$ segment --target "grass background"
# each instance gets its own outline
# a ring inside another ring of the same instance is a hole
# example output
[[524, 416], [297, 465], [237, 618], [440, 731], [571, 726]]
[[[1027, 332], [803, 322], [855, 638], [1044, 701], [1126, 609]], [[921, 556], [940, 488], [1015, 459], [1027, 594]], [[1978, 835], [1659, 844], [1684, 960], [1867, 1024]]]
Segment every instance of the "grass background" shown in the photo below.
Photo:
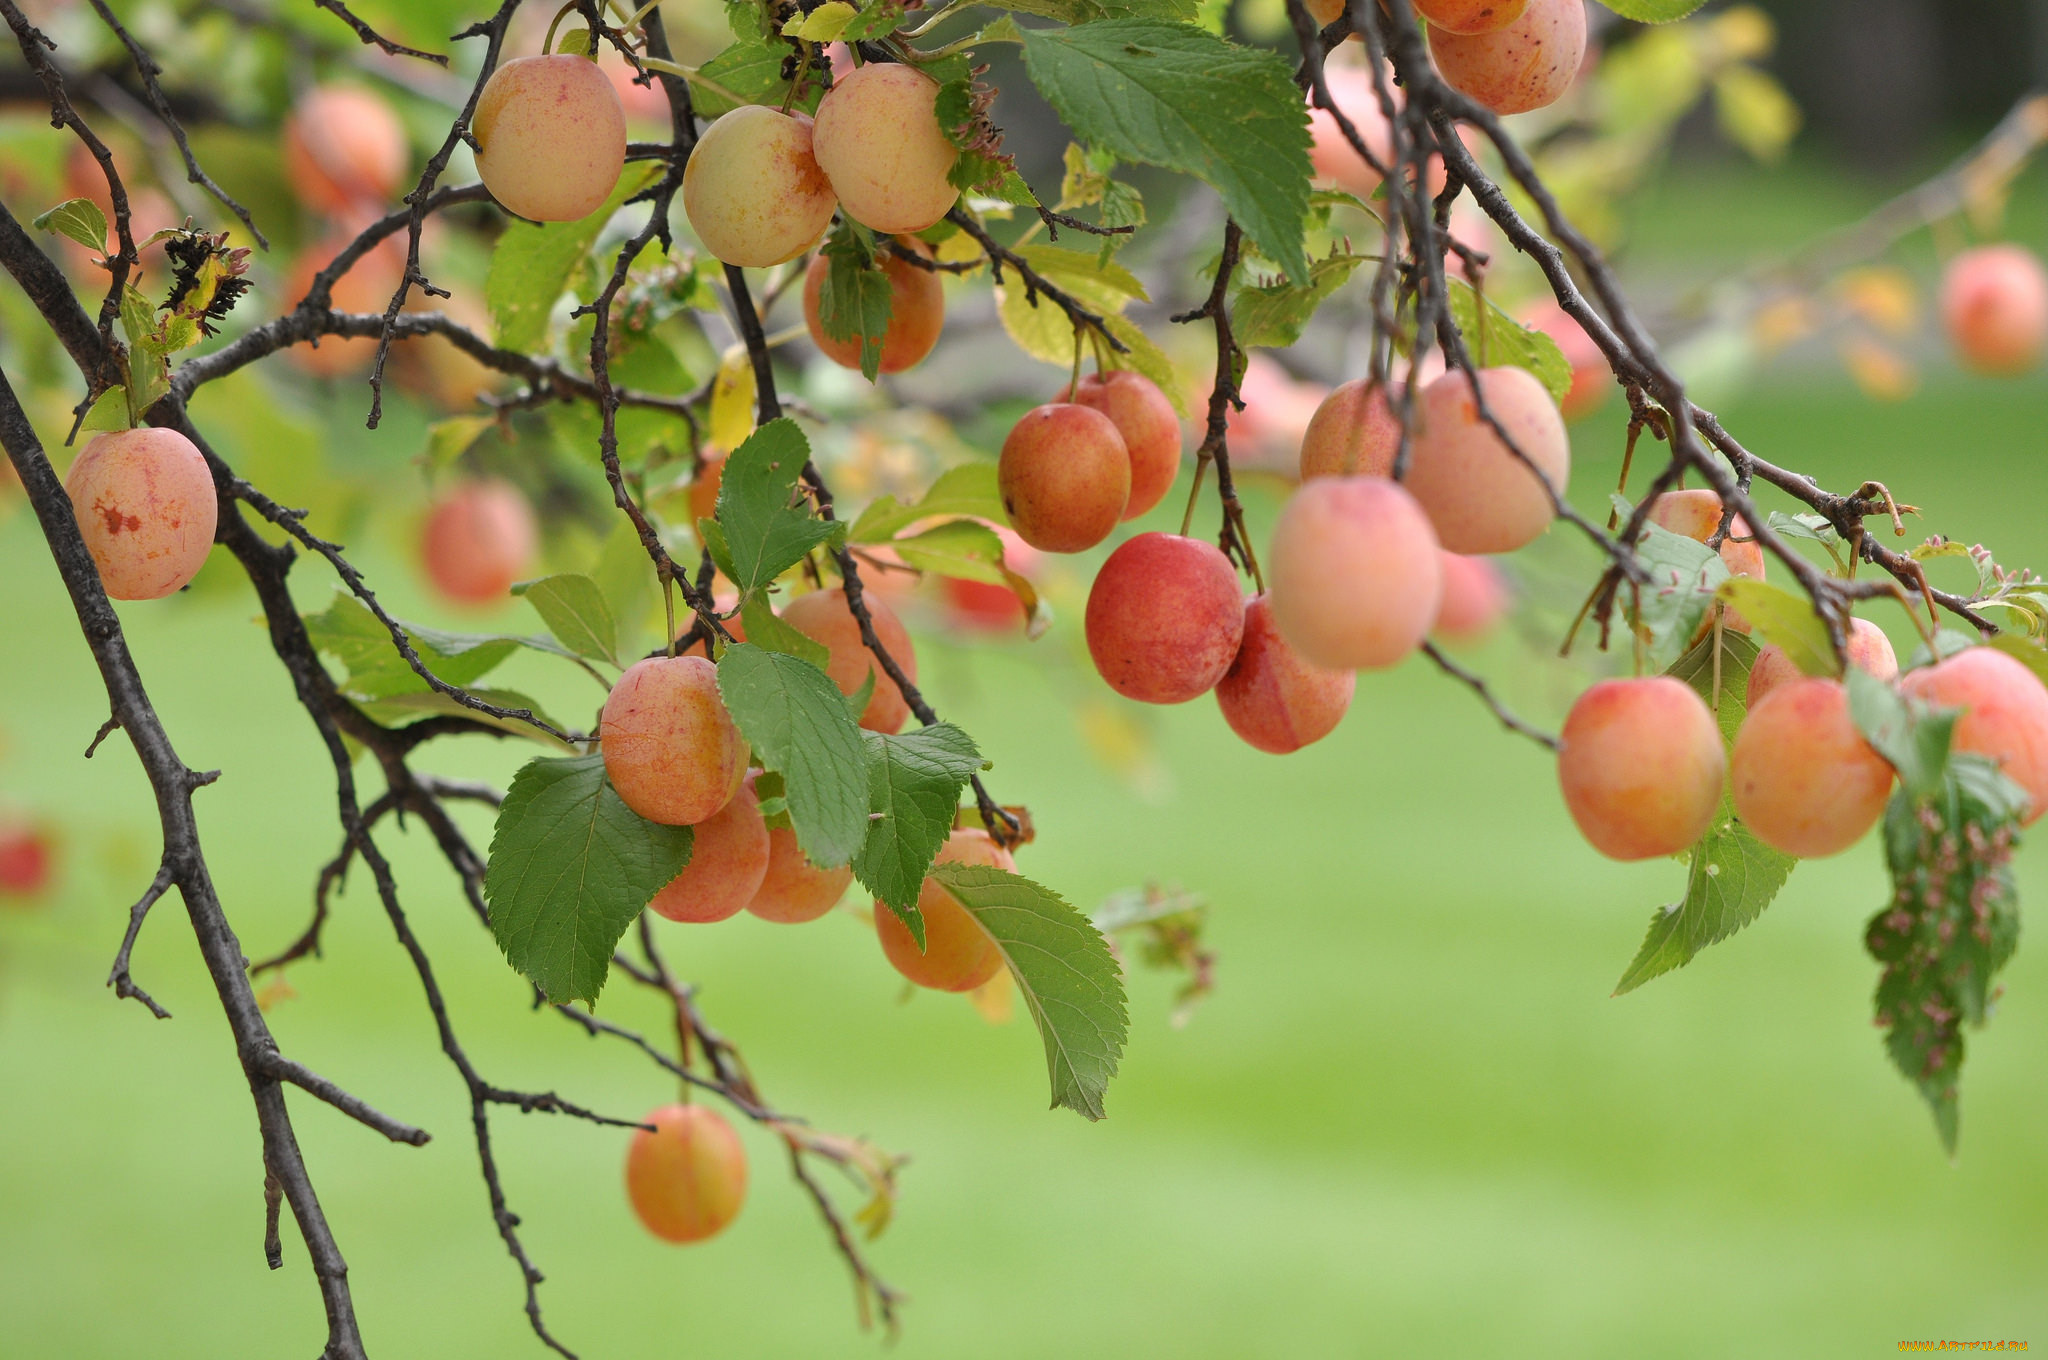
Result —
[[[2006, 975], [2010, 993], [1968, 1059], [1961, 1160], [1952, 1166], [1867, 1020], [1874, 975], [1859, 933], [1886, 891], [1875, 844], [1802, 868], [1759, 925], [1624, 1000], [1606, 995], [1681, 868], [1604, 862], [1571, 831], [1542, 751], [1498, 731], [1468, 695], [1420, 663], [1362, 680], [1351, 716], [1329, 741], [1282, 761], [1238, 744], [1207, 701], [1137, 717], [1168, 777], [1146, 798], [1100, 763], [1072, 717], [1074, 609], [1038, 647], [955, 649], [929, 629], [918, 640], [934, 701], [980, 740], [1002, 797], [1031, 804], [1041, 833], [1021, 867], [1082, 903], [1153, 876], [1207, 895], [1221, 990], [1184, 1029], [1169, 1027], [1170, 984], [1136, 976], [1131, 1042], [1102, 1125], [1046, 1111], [1042, 1055], [1027, 1021], [990, 1027], [955, 999], [902, 993], [860, 920], [846, 912], [802, 930], [741, 920], [664, 936], [773, 1101], [911, 1155], [897, 1222], [873, 1249], [881, 1270], [912, 1295], [898, 1356], [1473, 1354], [1859, 1356], [1934, 1337], [2048, 1340], [2048, 954], [2030, 937]], [[99, 985], [157, 844], [148, 793], [122, 740], [79, 761], [105, 702], [31, 520], [1, 521], [0, 788], [65, 827], [67, 875], [47, 911], [0, 913], [0, 1353], [29, 1356], [313, 1354], [322, 1330], [302, 1247], [287, 1227], [285, 1269], [264, 1270], [258, 1138], [223, 1024], [175, 901], [160, 905], [137, 957], [138, 976], [178, 1018], [158, 1024]], [[514, 1271], [490, 1225], [460, 1089], [366, 879], [340, 901], [323, 962], [299, 966], [271, 1020], [286, 1051], [437, 1137], [426, 1149], [398, 1148], [294, 1094], [301, 1140], [341, 1244], [373, 1355], [411, 1357], [535, 1356]], [[847, 1276], [767, 1141], [747, 1131], [756, 1180], [745, 1213], [721, 1239], [681, 1251], [643, 1235], [619, 1192], [623, 1135], [566, 1120], [498, 1113], [497, 1146], [554, 1329], [585, 1356], [874, 1354], [881, 1343], [854, 1331]], [[252, 956], [291, 938], [337, 837], [324, 762], [240, 590], [123, 608], [143, 674], [186, 761], [226, 772], [197, 802], [223, 898]], [[1722, 405], [1745, 442], [1838, 488], [1876, 477], [1927, 510], [1925, 524], [1996, 545], [2007, 560], [2048, 563], [2042, 504], [2048, 384], [1968, 381], [1937, 362], [1910, 403], [1873, 407], [1823, 369], [1790, 368]], [[651, 1066], [536, 1013], [420, 837], [386, 837], [471, 1054], [490, 1077], [628, 1116], [671, 1097]], [[1764, 213], [1769, 187], [1734, 205], [1711, 184], [1645, 198], [1652, 239], [1699, 267], [1702, 209]], [[1477, 655], [1539, 719], [1554, 723], [1577, 679], [1510, 637]], [[1598, 505], [1620, 454], [1612, 416], [1578, 431], [1579, 499]], [[435, 751], [433, 769], [503, 780], [523, 753], [475, 740]], [[517, 662], [507, 673], [577, 715], [596, 695]], [[651, 1031], [659, 1015], [621, 987], [601, 1013]], [[2023, 899], [2043, 901], [2048, 859], [2032, 845], [2018, 859]], [[402, 582], [405, 564], [372, 549], [373, 575]], [[311, 606], [330, 588], [310, 565], [296, 575]], [[434, 610], [396, 583], [395, 604], [421, 618]]]

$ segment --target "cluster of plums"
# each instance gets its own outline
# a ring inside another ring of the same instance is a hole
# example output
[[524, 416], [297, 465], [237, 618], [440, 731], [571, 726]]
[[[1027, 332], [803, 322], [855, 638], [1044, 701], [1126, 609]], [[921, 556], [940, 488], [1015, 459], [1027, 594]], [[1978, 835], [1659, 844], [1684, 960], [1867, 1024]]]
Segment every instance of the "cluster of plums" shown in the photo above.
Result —
[[[1730, 751], [1706, 702], [1691, 686], [1669, 676], [1608, 680], [1592, 686], [1575, 704], [1563, 729], [1559, 775], [1565, 801], [1578, 827], [1596, 849], [1615, 859], [1636, 860], [1684, 852], [1710, 830], [1725, 789], [1742, 824], [1763, 843], [1800, 858], [1833, 855], [1855, 844], [1883, 816], [1895, 770], [1864, 738], [1850, 714], [1847, 690], [1839, 680], [1804, 676], [1780, 649], [1766, 646], [1749, 674], [1746, 715]], [[1990, 646], [1974, 646], [1896, 680], [1903, 694], [1933, 706], [1960, 710], [1952, 748], [1990, 758], [2028, 795], [2028, 824], [2048, 808], [2048, 690], [2023, 662]], [[1897, 677], [1897, 660], [1881, 629], [1855, 619], [1847, 647], [1849, 663], [1887, 682]]]
[[[1504, 115], [1532, 111], [1556, 102], [1568, 91], [1584, 63], [1589, 32], [1583, 0], [1413, 0], [1414, 11], [1425, 22], [1431, 58], [1446, 83], [1496, 113]], [[1330, 24], [1345, 10], [1345, 0], [1308, 0], [1307, 9], [1321, 25]]]

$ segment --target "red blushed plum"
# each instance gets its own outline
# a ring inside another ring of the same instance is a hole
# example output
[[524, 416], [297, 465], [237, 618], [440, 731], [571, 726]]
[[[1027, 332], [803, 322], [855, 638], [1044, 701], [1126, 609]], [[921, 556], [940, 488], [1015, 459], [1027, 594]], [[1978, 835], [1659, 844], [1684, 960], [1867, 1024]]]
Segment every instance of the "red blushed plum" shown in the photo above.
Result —
[[1966, 367], [1994, 376], [2013, 376], [2032, 370], [2048, 347], [2048, 273], [2034, 254], [2015, 244], [1978, 247], [1955, 256], [1945, 272], [1940, 301], [1943, 324]]
[[[934, 878], [924, 879], [917, 904], [924, 923], [925, 947], [921, 952], [909, 930], [884, 902], [874, 903], [874, 917], [879, 941], [888, 960], [902, 975], [918, 986], [950, 992], [968, 992], [988, 981], [1003, 966], [1002, 952], [974, 915]], [[955, 829], [939, 852], [934, 862], [984, 865], [1014, 872], [1014, 859], [982, 829]]]
[[1437, 542], [1423, 510], [1401, 485], [1376, 477], [1323, 477], [1301, 485], [1278, 516], [1265, 566], [1274, 620], [1282, 636], [1308, 662], [1329, 669], [1379, 669], [1396, 665], [1418, 647], [1437, 617], [1442, 593], [1442, 572]]
[[1561, 495], [1570, 480], [1570, 444], [1560, 412], [1541, 382], [1522, 368], [1498, 367], [1479, 370], [1479, 385], [1491, 413], [1529, 462], [1522, 462], [1480, 415], [1470, 379], [1461, 371], [1447, 372], [1423, 390], [1421, 416], [1406, 486], [1426, 510], [1444, 549], [1465, 554], [1503, 553], [1518, 549], [1541, 535], [1555, 516], [1546, 483]]
[[841, 77], [819, 102], [812, 145], [816, 159], [848, 216], [876, 232], [913, 234], [929, 228], [946, 215], [959, 195], [948, 179], [959, 153], [939, 127], [935, 110], [939, 84], [912, 66], [895, 63], [869, 63]]
[[709, 923], [728, 919], [747, 907], [761, 888], [770, 861], [770, 838], [751, 779], [744, 781], [726, 805], [705, 821], [695, 824], [691, 857], [684, 869], [654, 896], [648, 907], [668, 920], [686, 923]]
[[598, 63], [583, 55], [559, 54], [514, 59], [500, 65], [483, 87], [471, 125], [478, 149], [475, 159], [479, 177], [499, 203], [512, 213], [540, 222], [581, 220], [602, 206], [618, 183], [626, 150], [626, 118], [618, 96]]
[[706, 821], [731, 801], [744, 775], [748, 746], [728, 714], [717, 687], [716, 666], [700, 656], [646, 658], [625, 670], [607, 698], [600, 717], [600, 739], [606, 770], [615, 791], [631, 810], [649, 820], [670, 825], [693, 825]]
[[1431, 633], [1439, 639], [1455, 643], [1474, 643], [1489, 634], [1500, 622], [1510, 605], [1510, 593], [1500, 569], [1491, 559], [1442, 552], [1440, 558], [1443, 580], [1442, 600]]
[[[1720, 526], [1725, 507], [1718, 494], [1710, 488], [1666, 492], [1653, 503], [1649, 517], [1652, 523], [1704, 544]], [[1729, 535], [1720, 544], [1719, 552], [1730, 573], [1762, 580], [1766, 575], [1766, 563], [1761, 545], [1755, 541], [1749, 525], [1739, 514], [1731, 519]]]
[[1729, 760], [1730, 790], [1737, 815], [1756, 837], [1781, 852], [1805, 858], [1832, 855], [1850, 847], [1875, 825], [1884, 809], [1893, 782], [1893, 768], [1866, 742], [1850, 716], [1846, 691], [1839, 681], [1802, 677], [1779, 685], [1746, 715]]
[[1696, 843], [1709, 828], [1719, 804], [1726, 771], [1726, 756], [1716, 720], [1695, 689], [1672, 677], [1605, 680], [1588, 689], [1574, 705], [1563, 728], [1558, 770], [1563, 796], [1577, 826], [1597, 851], [1613, 859], [1628, 861], [1675, 854]]
[[196, 575], [208, 556], [218, 523], [215, 484], [203, 456], [186, 437], [170, 429], [145, 428], [96, 434], [73, 463], [64, 482], [83, 538], [99, 570], [103, 586], [110, 597], [123, 600], [157, 599], [178, 591]]
[[[1892, 644], [1882, 629], [1867, 619], [1851, 619], [1846, 651], [1849, 663], [1879, 679], [1890, 681], [1898, 675], [1898, 664]], [[1802, 673], [1786, 653], [1774, 644], [1761, 648], [1751, 668], [1745, 696], [1747, 708], [1755, 708], [1767, 694], [1785, 682], [1799, 678]]]
[[[780, 610], [783, 621], [828, 649], [827, 673], [843, 694], [854, 695], [873, 673], [876, 685], [859, 721], [862, 727], [882, 733], [897, 733], [909, 716], [909, 707], [896, 683], [879, 668], [847, 603], [843, 586], [798, 596]], [[871, 616], [878, 639], [913, 683], [917, 678], [917, 663], [910, 636], [893, 609], [879, 596], [865, 591], [862, 599]]]
[[1583, 0], [1530, 0], [1520, 16], [1504, 27], [1467, 36], [1432, 24], [1429, 35], [1430, 52], [1445, 82], [1498, 114], [1507, 115], [1539, 109], [1557, 101], [1571, 88], [1583, 62], [1589, 33]]
[[2023, 823], [2032, 825], [2048, 808], [2048, 690], [2023, 662], [1996, 649], [1980, 645], [1965, 650], [1937, 664], [1908, 673], [1901, 685], [1906, 694], [1936, 706], [1963, 710], [1954, 730], [1952, 749], [1981, 755], [1995, 761], [2004, 773], [2026, 791], [2031, 802]]
[[1006, 437], [998, 463], [999, 490], [1013, 528], [1025, 542], [1044, 551], [1081, 552], [1102, 542], [1122, 519], [1131, 494], [1132, 462], [1123, 437], [1109, 417], [1093, 407], [1063, 402], [1045, 404], [1026, 413]]
[[1527, 8], [1528, 0], [1416, 0], [1415, 11], [1434, 29], [1461, 35], [1478, 35], [1498, 31], [1517, 21]]
[[719, 1233], [737, 1216], [743, 1204], [747, 1185], [747, 1166], [742, 1143], [727, 1121], [707, 1107], [677, 1104], [656, 1109], [643, 1120], [655, 1130], [637, 1129], [629, 1145], [625, 1175], [628, 1200], [646, 1230], [664, 1241], [680, 1244], [702, 1241]]
[[1517, 316], [1522, 323], [1544, 333], [1556, 343], [1571, 368], [1571, 384], [1561, 405], [1561, 412], [1568, 423], [1582, 419], [1600, 409], [1615, 384], [1604, 354], [1579, 322], [1553, 299], [1545, 298], [1518, 311]]
[[1152, 380], [1132, 370], [1114, 370], [1083, 378], [1067, 399], [1105, 414], [1123, 437], [1131, 468], [1129, 496], [1121, 517], [1125, 522], [1138, 517], [1158, 504], [1172, 487], [1181, 465], [1181, 433], [1178, 418], [1169, 400]]
[[380, 213], [396, 191], [408, 167], [409, 149], [403, 125], [385, 102], [364, 89], [339, 85], [315, 87], [300, 100], [284, 125], [282, 143], [285, 178], [301, 202], [317, 213], [336, 216], [372, 207]]
[[438, 498], [424, 523], [421, 540], [422, 559], [429, 579], [439, 592], [452, 601], [475, 606], [504, 600], [511, 585], [530, 572], [538, 550], [538, 529], [525, 495], [507, 482], [488, 480], [460, 484]]
[[1302, 437], [1300, 464], [1301, 481], [1324, 476], [1357, 476], [1390, 477], [1401, 438], [1401, 425], [1389, 407], [1383, 389], [1368, 379], [1353, 379], [1337, 386], [1315, 411]]
[[820, 870], [808, 861], [798, 844], [793, 829], [777, 826], [768, 830], [768, 858], [763, 880], [746, 910], [763, 920], [785, 924], [805, 923], [825, 916], [841, 900], [852, 879], [851, 866]]
[[744, 267], [765, 267], [791, 260], [818, 241], [830, 223], [838, 201], [813, 155], [813, 123], [809, 117], [748, 104], [725, 114], [709, 126], [686, 164], [683, 194], [685, 212], [700, 240], [721, 262]]
[[33, 825], [0, 823], [0, 901], [10, 897], [20, 899], [37, 897], [47, 889], [53, 876], [54, 858], [50, 836]]
[[1347, 711], [1355, 689], [1356, 675], [1348, 670], [1326, 670], [1304, 661], [1282, 638], [1273, 623], [1268, 599], [1262, 594], [1246, 602], [1242, 638], [1237, 656], [1215, 690], [1221, 711], [1232, 730], [1253, 747], [1272, 754], [1288, 754], [1329, 735]]
[[[891, 312], [880, 343], [879, 372], [892, 374], [913, 367], [933, 351], [944, 324], [944, 294], [938, 273], [919, 267], [886, 248], [881, 255], [881, 268], [890, 286]], [[862, 338], [832, 339], [826, 333], [818, 310], [831, 262], [822, 254], [814, 256], [807, 270], [803, 293], [803, 311], [809, 336], [820, 352], [839, 366], [858, 371], [861, 366]], [[931, 249], [913, 238], [905, 238], [899, 243], [930, 259]]]
[[1101, 677], [1120, 695], [1144, 702], [1167, 704], [1187, 702], [1212, 689], [1231, 667], [1243, 637], [1244, 607], [1235, 572], [1220, 550], [1208, 542], [1154, 531], [1136, 536], [1116, 549], [1104, 563], [1092, 584], [1084, 620], [1089, 652]]

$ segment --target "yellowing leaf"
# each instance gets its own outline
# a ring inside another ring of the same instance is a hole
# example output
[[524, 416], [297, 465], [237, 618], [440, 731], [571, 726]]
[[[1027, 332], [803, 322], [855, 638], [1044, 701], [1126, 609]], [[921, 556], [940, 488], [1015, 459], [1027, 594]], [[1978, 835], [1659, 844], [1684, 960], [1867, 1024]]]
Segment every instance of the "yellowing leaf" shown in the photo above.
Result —
[[737, 448], [754, 431], [756, 408], [756, 381], [749, 354], [743, 346], [736, 345], [727, 349], [721, 358], [711, 395], [708, 437], [711, 444], [728, 453]]

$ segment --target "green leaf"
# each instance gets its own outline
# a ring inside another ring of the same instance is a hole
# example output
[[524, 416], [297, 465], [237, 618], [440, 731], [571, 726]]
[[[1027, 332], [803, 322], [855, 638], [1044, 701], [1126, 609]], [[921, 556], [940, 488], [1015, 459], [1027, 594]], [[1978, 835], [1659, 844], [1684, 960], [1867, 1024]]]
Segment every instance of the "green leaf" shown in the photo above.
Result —
[[[433, 715], [458, 717], [520, 737], [554, 750], [573, 753], [577, 748], [557, 739], [519, 719], [503, 718], [468, 707], [444, 692], [423, 688], [379, 698], [356, 701], [367, 717], [387, 726], [398, 726]], [[541, 721], [560, 729], [561, 725], [536, 701], [522, 692], [498, 688], [466, 687], [468, 695], [502, 709], [531, 711]]]
[[845, 526], [817, 518], [807, 502], [796, 498], [795, 488], [810, 454], [808, 442], [794, 421], [785, 417], [763, 426], [747, 437], [725, 462], [715, 513], [729, 565], [725, 569], [742, 594], [764, 588], [818, 545], [836, 540]]
[[[339, 590], [327, 611], [302, 616], [310, 638], [318, 649], [335, 657], [349, 671], [343, 690], [354, 699], [373, 700], [432, 689], [400, 656], [387, 629], [359, 599]], [[517, 648], [523, 647], [568, 656], [568, 651], [546, 640], [503, 634], [469, 634], [446, 632], [399, 621], [423, 664], [441, 680], [464, 688], [497, 666]]]
[[67, 200], [35, 217], [31, 223], [34, 228], [63, 236], [101, 255], [107, 252], [108, 223], [104, 213], [92, 199], [80, 197]]
[[1948, 773], [1954, 725], [1959, 714], [1954, 710], [1915, 711], [1892, 685], [1868, 674], [1859, 667], [1852, 667], [1844, 678], [1852, 720], [1868, 742], [1898, 773], [1904, 790], [1914, 798], [1930, 797], [1940, 788]]
[[895, 32], [902, 24], [906, 16], [903, 4], [896, 0], [875, 0], [849, 22], [841, 35], [842, 40], [849, 43], [876, 40]]
[[1465, 338], [1476, 365], [1521, 367], [1542, 381], [1554, 401], [1562, 403], [1572, 383], [1572, 369], [1556, 342], [1544, 332], [1521, 324], [1488, 296], [1482, 309], [1480, 295], [1461, 279], [1447, 279], [1451, 316]]
[[1685, 17], [1701, 7], [1706, 0], [1603, 0], [1607, 7], [1623, 18], [1649, 24], [1669, 23]]
[[1366, 257], [1339, 253], [1312, 262], [1307, 286], [1283, 282], [1266, 285], [1239, 285], [1233, 297], [1230, 314], [1233, 337], [1244, 347], [1286, 348], [1296, 343], [1309, 319], [1326, 299], [1349, 279]]
[[897, 735], [862, 732], [869, 751], [868, 777], [870, 822], [866, 838], [853, 863], [856, 876], [903, 921], [922, 950], [924, 943], [923, 921], [916, 906], [922, 883], [951, 832], [962, 788], [983, 762], [970, 736], [948, 722]]
[[515, 775], [497, 817], [484, 884], [494, 936], [509, 962], [554, 1002], [594, 1001], [605, 983], [614, 946], [644, 907], [688, 863], [693, 839], [691, 828], [659, 825], [638, 817], [620, 800], [606, 779], [602, 755], [532, 760]]
[[[759, 36], [745, 36], [698, 67], [701, 77], [740, 97], [740, 102], [781, 107], [791, 83], [783, 77], [784, 62], [794, 54], [788, 43]], [[700, 118], [712, 119], [740, 106], [704, 85], [692, 82], [693, 109]], [[812, 81], [805, 97], [791, 106], [809, 113], [815, 111], [821, 92]], [[748, 5], [758, 15], [763, 7]]]
[[[1798, 860], [1759, 842], [1738, 820], [1725, 794], [1711, 828], [1690, 852], [1685, 894], [1679, 902], [1656, 910], [1642, 945], [1615, 987], [1614, 996], [1622, 995], [1658, 976], [1689, 963], [1702, 950], [1725, 939], [1757, 919], [1779, 892]], [[1666, 672], [1694, 687], [1715, 711], [1724, 743], [1731, 745], [1744, 717], [1747, 679], [1759, 649], [1755, 643], [1742, 633], [1725, 630], [1707, 635]]]
[[[1130, 300], [1147, 300], [1143, 284], [1125, 268], [1096, 254], [1051, 246], [1027, 246], [1016, 252], [1046, 280], [1073, 296], [1079, 303], [1106, 317], [1118, 314]], [[1075, 326], [1061, 309], [1025, 287], [1013, 274], [997, 287], [1000, 320], [1014, 341], [1030, 355], [1061, 367], [1072, 367], [1076, 344]]]
[[823, 670], [829, 658], [829, 650], [785, 622], [775, 614], [765, 593], [755, 592], [748, 595], [741, 611], [741, 622], [748, 641], [767, 650], [798, 657]]
[[752, 746], [757, 764], [784, 776], [791, 820], [800, 847], [813, 864], [826, 869], [849, 863], [866, 836], [868, 822], [867, 751], [843, 695], [821, 669], [799, 658], [741, 642], [726, 649], [718, 664], [719, 687], [729, 713]]
[[829, 267], [819, 295], [817, 316], [827, 338], [839, 341], [860, 341], [860, 370], [872, 383], [878, 376], [883, 344], [892, 312], [892, 289], [889, 279], [876, 262], [872, 235], [849, 221], [843, 221], [821, 248]]
[[1800, 109], [1777, 79], [1754, 66], [1738, 64], [1727, 67], [1715, 78], [1713, 90], [1717, 120], [1723, 132], [1754, 159], [1771, 165], [1780, 161], [1802, 124]]
[[1289, 65], [1277, 52], [1238, 46], [1190, 24], [1114, 18], [1067, 29], [1029, 29], [1021, 32], [1028, 75], [1079, 139], [1129, 160], [1190, 174], [1212, 185], [1251, 240], [1299, 283], [1309, 282], [1309, 264], [1302, 245], [1311, 177], [1307, 115]]
[[81, 429], [91, 431], [119, 431], [131, 428], [131, 412], [128, 399], [128, 388], [124, 385], [117, 385], [109, 388], [97, 398], [81, 423]]
[[932, 875], [968, 909], [995, 940], [1041, 1033], [1050, 1072], [1052, 1105], [1069, 1107], [1092, 1121], [1104, 1117], [1103, 1097], [1128, 1036], [1122, 973], [1103, 936], [1081, 913], [1048, 889], [1023, 877], [991, 867], [956, 863], [937, 866]]
[[891, 539], [891, 545], [908, 566], [945, 576], [1000, 585], [1007, 584], [1002, 541], [990, 527], [975, 520], [954, 519], [911, 536]]
[[591, 577], [579, 574], [561, 574], [513, 585], [511, 593], [522, 596], [533, 606], [555, 638], [574, 654], [619, 666], [616, 622], [601, 589]]
[[796, 12], [783, 24], [780, 32], [785, 37], [793, 37], [820, 44], [828, 44], [839, 40], [859, 13], [857, 9], [843, 0], [828, 0], [809, 13]]
[[994, 463], [978, 462], [959, 465], [940, 474], [922, 498], [912, 505], [903, 505], [892, 495], [884, 494], [868, 505], [856, 519], [848, 535], [851, 542], [869, 544], [889, 541], [903, 528], [919, 520], [941, 516], [969, 516], [1007, 525], [998, 485], [997, 468]]
[[536, 225], [516, 220], [507, 224], [493, 251], [485, 288], [499, 347], [526, 352], [545, 350], [550, 316], [580, 263], [585, 259], [610, 218], [626, 200], [652, 184], [660, 169], [652, 162], [628, 163], [606, 204], [579, 221]]
[[1186, 22], [1195, 19], [1197, 6], [1193, 0], [983, 0], [989, 7], [1056, 20], [1069, 25], [1092, 23], [1108, 19], [1136, 18]]
[[2016, 950], [2019, 928], [2018, 902], [2009, 863], [2026, 796], [1983, 757], [1961, 753], [1951, 760], [1934, 792], [1916, 793], [1903, 785], [1888, 804], [1884, 824], [1886, 858], [1895, 885], [1891, 901], [1871, 919], [1865, 934], [1866, 948], [1882, 966], [1874, 1009], [1891, 1059], [1929, 1104], [1945, 1149], [1954, 1156], [1959, 1130], [1958, 1083], [1965, 1052], [1963, 1025], [1982, 1026], [1995, 993], [1994, 979]]
[[1636, 623], [1647, 631], [1647, 643], [1654, 656], [1668, 655], [1674, 647], [1685, 648], [1694, 638], [1721, 583], [1729, 579], [1729, 571], [1717, 552], [1697, 541], [1650, 522], [1635, 549], [1650, 579], [1634, 593], [1628, 585], [1622, 587], [1623, 600], [1639, 602]]
[[1777, 586], [1750, 577], [1733, 576], [1719, 584], [1717, 596], [1740, 614], [1767, 643], [1780, 647], [1804, 675], [1838, 679], [1842, 672], [1841, 661], [1836, 654], [1826, 626], [1809, 599]]
[[430, 473], [448, 469], [487, 431], [497, 424], [496, 417], [483, 415], [449, 417], [429, 425], [427, 430], [428, 440], [424, 460]]

